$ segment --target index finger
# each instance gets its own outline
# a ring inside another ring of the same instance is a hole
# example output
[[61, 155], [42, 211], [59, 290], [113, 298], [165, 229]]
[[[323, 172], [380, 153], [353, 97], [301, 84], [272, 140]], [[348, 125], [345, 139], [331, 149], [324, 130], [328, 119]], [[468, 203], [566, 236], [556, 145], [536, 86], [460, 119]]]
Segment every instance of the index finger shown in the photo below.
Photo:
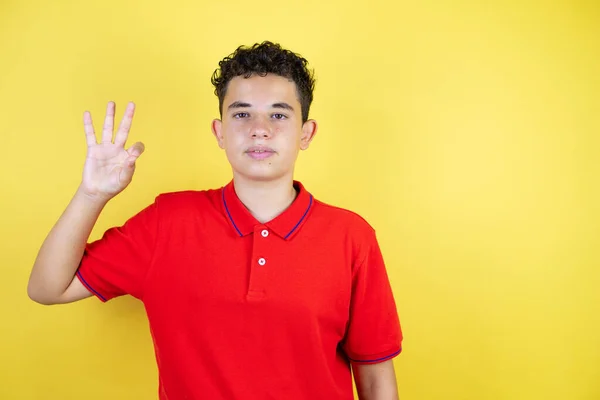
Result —
[[124, 115], [117, 132], [114, 143], [118, 146], [124, 146], [127, 140], [128, 136], [130, 130], [135, 109], [135, 104], [131, 101], [127, 106]]

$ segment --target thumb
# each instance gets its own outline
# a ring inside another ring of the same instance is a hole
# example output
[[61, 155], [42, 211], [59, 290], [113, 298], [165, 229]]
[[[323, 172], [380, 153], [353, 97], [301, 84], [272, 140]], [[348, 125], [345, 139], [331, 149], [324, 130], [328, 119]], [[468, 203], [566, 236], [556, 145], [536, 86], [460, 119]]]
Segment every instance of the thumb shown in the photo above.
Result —
[[127, 152], [130, 156], [128, 160], [132, 157], [134, 158], [134, 161], [144, 152], [145, 148], [144, 144], [141, 142], [136, 142], [136, 143], [132, 145], [128, 150], [127, 148]]
[[135, 169], [135, 164], [136, 158], [130, 156], [125, 162], [122, 168], [120, 168], [119, 175], [119, 180], [120, 184], [127, 186], [132, 180]]
[[130, 147], [127, 151], [129, 157], [125, 161], [124, 165], [119, 174], [119, 181], [122, 183], [128, 184], [131, 182], [135, 169], [135, 164], [138, 157], [142, 154], [145, 149], [143, 143], [137, 142]]

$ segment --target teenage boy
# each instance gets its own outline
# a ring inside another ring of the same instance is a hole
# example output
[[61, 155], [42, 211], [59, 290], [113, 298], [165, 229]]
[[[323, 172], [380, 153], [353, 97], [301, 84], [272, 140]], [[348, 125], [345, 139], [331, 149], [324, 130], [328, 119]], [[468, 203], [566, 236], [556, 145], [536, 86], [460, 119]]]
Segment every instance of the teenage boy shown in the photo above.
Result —
[[232, 180], [220, 189], [159, 194], [153, 203], [128, 220], [123, 226], [109, 229], [100, 240], [87, 244], [91, 230], [105, 205], [131, 182], [137, 160], [145, 148], [140, 142], [125, 148], [135, 108], [131, 102], [113, 139], [114, 103], [108, 103], [101, 142], [97, 143], [90, 113], [83, 114], [88, 148], [82, 181], [73, 198], [43, 243], [33, 268], [27, 290], [32, 300], [44, 304], [70, 303], [94, 295], [103, 302], [127, 294], [142, 300], [148, 316], [159, 372], [159, 396], [160, 400], [207, 399], [352, 399], [352, 372], [361, 400], [397, 399], [396, 381], [392, 359], [401, 352], [402, 335], [393, 294], [373, 228], [357, 214], [317, 201], [293, 175], [298, 152], [308, 148], [317, 131], [317, 122], [308, 118], [315, 82], [304, 58], [269, 41], [249, 47], [241, 47], [220, 62], [212, 78], [222, 118], [212, 121], [212, 132], [232, 167]]

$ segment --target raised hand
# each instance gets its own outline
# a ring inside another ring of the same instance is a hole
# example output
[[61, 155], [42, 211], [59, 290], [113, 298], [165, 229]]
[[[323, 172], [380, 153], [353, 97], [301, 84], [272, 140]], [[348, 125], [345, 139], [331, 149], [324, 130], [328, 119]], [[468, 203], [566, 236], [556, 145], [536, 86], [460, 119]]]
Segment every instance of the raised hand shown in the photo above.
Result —
[[85, 111], [84, 116], [84, 127], [87, 143], [87, 155], [83, 173], [81, 188], [85, 194], [95, 199], [107, 201], [122, 191], [131, 182], [135, 168], [136, 159], [144, 152], [144, 145], [138, 141], [126, 150], [125, 146], [131, 126], [135, 108], [133, 103], [128, 104], [123, 118], [113, 141], [113, 133], [115, 110], [114, 102], [108, 102], [101, 142], [97, 142], [90, 112]]

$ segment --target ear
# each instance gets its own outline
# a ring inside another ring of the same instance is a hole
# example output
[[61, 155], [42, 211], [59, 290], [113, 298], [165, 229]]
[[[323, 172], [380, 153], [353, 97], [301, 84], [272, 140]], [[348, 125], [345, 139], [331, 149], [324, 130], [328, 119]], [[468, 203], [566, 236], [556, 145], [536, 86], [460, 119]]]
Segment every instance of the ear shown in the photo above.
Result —
[[318, 126], [316, 120], [307, 120], [302, 127], [302, 135], [300, 139], [300, 150], [306, 150], [309, 146], [315, 135], [316, 135]]
[[217, 140], [218, 144], [221, 149], [224, 149], [224, 139], [222, 135], [222, 121], [218, 119], [214, 119], [211, 124], [211, 129], [214, 135]]

